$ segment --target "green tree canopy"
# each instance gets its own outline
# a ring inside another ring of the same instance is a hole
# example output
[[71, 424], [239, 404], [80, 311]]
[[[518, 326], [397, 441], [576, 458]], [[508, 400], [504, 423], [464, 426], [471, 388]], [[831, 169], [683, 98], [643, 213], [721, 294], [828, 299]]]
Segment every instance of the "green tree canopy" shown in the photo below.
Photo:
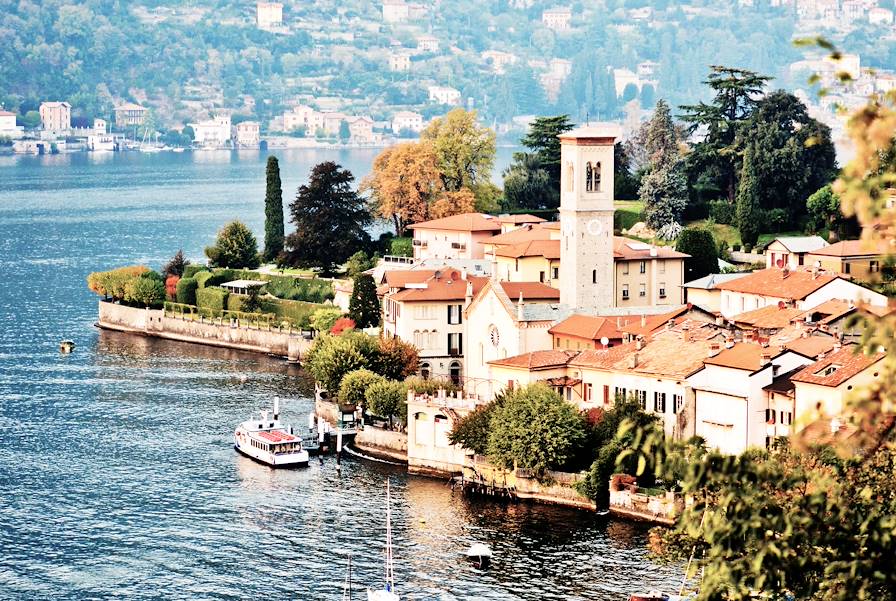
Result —
[[840, 199], [833, 191], [831, 185], [826, 185], [810, 195], [806, 202], [806, 207], [809, 217], [809, 221], [807, 225], [810, 231], [817, 232], [825, 228], [829, 228], [834, 229], [835, 224], [843, 217], [840, 208]]
[[325, 307], [316, 310], [311, 313], [310, 320], [310, 324], [313, 329], [319, 332], [329, 332], [335, 323], [343, 314], [342, 310], [336, 307]]
[[281, 179], [278, 159], [272, 155], [267, 158], [266, 173], [265, 218], [264, 260], [270, 262], [276, 260], [283, 250], [284, 242], [284, 218]]
[[353, 288], [349, 305], [349, 317], [354, 320], [359, 328], [376, 326], [380, 321], [381, 306], [376, 290], [376, 284], [372, 276], [362, 273], [354, 277]]
[[515, 153], [513, 162], [504, 172], [505, 199], [511, 207], [536, 209], [555, 208], [559, 205], [561, 164], [559, 135], [573, 128], [567, 114], [549, 117], [538, 117], [530, 124], [528, 133], [521, 139], [521, 144], [531, 151]]
[[258, 267], [260, 263], [258, 255], [257, 241], [254, 235], [241, 221], [231, 221], [218, 234], [215, 245], [206, 248], [205, 253], [209, 260], [210, 266], [240, 269], [246, 268], [253, 269]]
[[365, 367], [367, 362], [350, 337], [338, 336], [322, 333], [316, 339], [304, 356], [304, 367], [320, 385], [327, 390], [335, 393], [339, 391], [342, 380], [346, 374]]
[[390, 425], [395, 417], [404, 424], [407, 420], [407, 386], [402, 382], [392, 380], [382, 379], [371, 384], [366, 391], [366, 409], [374, 415], [389, 419]]
[[295, 201], [290, 205], [291, 219], [297, 230], [285, 239], [286, 249], [281, 257], [286, 264], [304, 267], [316, 267], [327, 273], [331, 272], [355, 252], [369, 245], [370, 238], [365, 229], [371, 219], [364, 200], [350, 187], [354, 179], [352, 173], [333, 162], [323, 162], [313, 168], [307, 184], [300, 186]]
[[689, 259], [685, 259], [685, 273], [684, 278], [686, 282], [694, 280], [719, 271], [718, 258], [718, 247], [711, 231], [704, 228], [691, 226], [683, 230], [676, 241], [675, 250], [690, 255]]
[[541, 476], [547, 470], [562, 468], [571, 460], [585, 439], [585, 421], [572, 404], [566, 402], [550, 387], [539, 383], [514, 390], [507, 394], [504, 404], [495, 410], [488, 442], [488, 455], [496, 465], [508, 469], [518, 467], [531, 469]]
[[360, 369], [347, 373], [343, 378], [339, 388], [338, 395], [339, 400], [343, 403], [356, 405], [360, 405], [365, 402], [367, 389], [372, 385], [383, 380], [383, 377], [367, 369]]
[[422, 140], [431, 142], [435, 154], [445, 190], [456, 192], [464, 188], [477, 191], [480, 185], [489, 182], [495, 158], [495, 134], [491, 129], [477, 125], [477, 111], [467, 111], [457, 107], [442, 117], [435, 118], [420, 135]]
[[735, 218], [742, 242], [746, 245], [755, 246], [758, 238], [763, 220], [762, 210], [760, 204], [760, 193], [758, 181], [754, 168], [753, 151], [748, 147], [744, 160], [738, 191]]
[[679, 234], [683, 211], [687, 202], [687, 182], [680, 153], [678, 135], [667, 103], [662, 99], [657, 102], [656, 108], [647, 128], [645, 146], [648, 163], [647, 172], [641, 180], [639, 195], [645, 207], [645, 219], [648, 226], [656, 231], [661, 238], [674, 239]]
[[505, 400], [504, 394], [497, 395], [490, 403], [478, 406], [471, 412], [455, 422], [452, 430], [449, 434], [449, 439], [452, 444], [456, 444], [470, 450], [479, 455], [486, 455], [488, 451], [489, 435], [491, 430], [492, 419], [497, 409], [503, 405]]

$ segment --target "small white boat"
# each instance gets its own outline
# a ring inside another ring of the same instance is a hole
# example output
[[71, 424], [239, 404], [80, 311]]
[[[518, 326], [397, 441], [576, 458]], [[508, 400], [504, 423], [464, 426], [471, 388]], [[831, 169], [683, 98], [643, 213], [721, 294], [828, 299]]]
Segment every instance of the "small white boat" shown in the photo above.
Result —
[[476, 564], [480, 568], [484, 568], [488, 566], [492, 557], [492, 551], [487, 545], [480, 543], [474, 543], [465, 553], [468, 560]]
[[368, 588], [367, 593], [368, 601], [399, 601], [399, 597], [394, 591], [394, 581], [391, 524], [391, 505], [390, 486], [387, 478], [387, 496], [386, 503], [387, 507], [386, 518], [386, 536], [385, 559], [385, 581], [383, 589], [373, 590]]
[[236, 429], [234, 435], [234, 446], [237, 451], [249, 457], [272, 467], [290, 467], [307, 466], [309, 461], [309, 453], [303, 449], [301, 437], [294, 435], [292, 427], [282, 423], [279, 418], [279, 399], [275, 398], [273, 414], [271, 417], [266, 409], [260, 413], [260, 417], [242, 422]]

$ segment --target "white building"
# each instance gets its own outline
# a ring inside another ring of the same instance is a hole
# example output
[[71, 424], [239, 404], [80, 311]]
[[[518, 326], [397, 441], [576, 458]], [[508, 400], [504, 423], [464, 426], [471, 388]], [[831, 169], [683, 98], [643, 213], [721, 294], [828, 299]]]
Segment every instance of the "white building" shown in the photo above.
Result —
[[489, 64], [495, 73], [502, 74], [506, 71], [507, 66], [515, 64], [517, 60], [517, 56], [511, 53], [494, 50], [489, 50], [481, 53], [482, 60]]
[[382, 7], [382, 18], [385, 23], [399, 23], [407, 21], [409, 18], [410, 9], [408, 4], [402, 0], [383, 0]]
[[226, 146], [231, 141], [231, 119], [229, 115], [219, 115], [214, 118], [202, 121], [198, 123], [190, 123], [189, 126], [194, 130], [194, 143], [199, 146], [211, 148], [218, 148]]
[[318, 127], [322, 127], [322, 121], [319, 113], [312, 108], [305, 105], [294, 106], [292, 111], [284, 112], [283, 119], [283, 127], [284, 131], [295, 131], [303, 126], [308, 134], [313, 135]]
[[439, 40], [435, 36], [429, 35], [425, 35], [417, 37], [417, 51], [423, 53], [434, 53], [439, 51]]
[[111, 134], [107, 133], [107, 123], [104, 119], [94, 118], [92, 132], [87, 138], [87, 149], [91, 151], [101, 151], [103, 152], [114, 151], [114, 138]]
[[409, 54], [405, 52], [391, 53], [389, 59], [389, 70], [393, 72], [406, 72], [410, 70], [410, 65], [411, 63]]
[[393, 133], [397, 134], [403, 131], [411, 131], [417, 133], [423, 130], [424, 124], [422, 114], [411, 111], [398, 111], [393, 115], [392, 126]]
[[350, 133], [351, 141], [360, 144], [369, 144], [375, 141], [373, 130], [374, 120], [368, 116], [356, 116], [346, 118]]
[[23, 134], [24, 128], [25, 127], [16, 125], [16, 114], [11, 112], [0, 109], [0, 138], [17, 139], [21, 138]]
[[461, 105], [461, 92], [455, 88], [444, 86], [428, 86], [429, 101], [437, 104], [448, 105]]
[[614, 307], [614, 250], [613, 227], [614, 205], [614, 145], [619, 133], [618, 126], [596, 125], [577, 128], [561, 135], [561, 185], [560, 218], [561, 236], [560, 261], [561, 303], [582, 313], [595, 315]]
[[880, 7], [876, 7], [868, 10], [868, 20], [873, 25], [892, 25], [894, 21], [894, 14], [892, 10]]
[[256, 7], [256, 23], [258, 28], [263, 29], [268, 29], [281, 26], [283, 23], [283, 4], [278, 2], [257, 2]]
[[255, 121], [243, 121], [233, 127], [232, 135], [235, 147], [240, 148], [258, 148], [260, 143], [260, 124]]
[[802, 236], [800, 237], [779, 237], [767, 246], [765, 251], [767, 268], [777, 267], [782, 268], [786, 266], [791, 270], [795, 270], [805, 265], [805, 256], [829, 245], [821, 236]]
[[572, 10], [568, 7], [556, 7], [542, 11], [542, 23], [549, 28], [558, 31], [565, 31], [570, 29], [571, 24]]
[[59, 135], [65, 135], [71, 130], [71, 105], [66, 102], [42, 102], [39, 108], [42, 129], [47, 132]]

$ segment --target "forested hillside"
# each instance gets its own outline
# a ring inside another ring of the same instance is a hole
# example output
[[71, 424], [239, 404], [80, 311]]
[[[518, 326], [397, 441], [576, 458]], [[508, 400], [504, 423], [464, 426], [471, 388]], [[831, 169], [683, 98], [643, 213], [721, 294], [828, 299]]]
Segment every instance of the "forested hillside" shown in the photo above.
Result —
[[[283, 31], [262, 31], [255, 26], [255, 3], [226, 1], [0, 0], [0, 104], [23, 115], [46, 99], [69, 100], [77, 117], [107, 114], [115, 101], [132, 100], [152, 106], [158, 121], [172, 123], [221, 106], [263, 119], [281, 111], [286, 102], [300, 95], [338, 97], [346, 109], [368, 112], [376, 119], [387, 118], [396, 107], [414, 107], [428, 116], [444, 112], [443, 107], [427, 106], [426, 85], [453, 85], [488, 119], [504, 122], [514, 115], [556, 112], [603, 118], [620, 118], [623, 102], [639, 98], [647, 108], [662, 96], [673, 106], [702, 99], [707, 89], [701, 85], [710, 64], [735, 65], [779, 77], [773, 85], [787, 87], [786, 66], [800, 56], [791, 43], [795, 21], [791, 8], [773, 8], [759, 0], [754, 7], [739, 7], [737, 2], [694, 1], [686, 5], [672, 1], [615, 0], [569, 3], [573, 15], [570, 31], [553, 31], [542, 24], [541, 13], [555, 2], [452, 0], [422, 2], [426, 15], [403, 23], [384, 23], [380, 2], [353, 0], [285, 1]], [[655, 87], [614, 89], [612, 68], [633, 70], [644, 61], [656, 61]], [[571, 60], [571, 72], [552, 99], [539, 84], [554, 58]], [[481, 53], [489, 49], [513, 54], [518, 60], [500, 74]], [[410, 73], [389, 72], [388, 54], [403, 51], [413, 53]], [[434, 35], [441, 45], [437, 52], [415, 53], [418, 35]], [[892, 43], [875, 42], [871, 60], [889, 60]], [[648, 18], [638, 17], [637, 9], [652, 8]], [[849, 42], [864, 45], [861, 32]]]

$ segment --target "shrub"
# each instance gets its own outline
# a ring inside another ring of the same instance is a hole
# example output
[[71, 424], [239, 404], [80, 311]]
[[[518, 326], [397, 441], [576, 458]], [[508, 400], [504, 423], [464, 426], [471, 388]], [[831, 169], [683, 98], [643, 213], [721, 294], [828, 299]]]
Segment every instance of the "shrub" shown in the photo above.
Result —
[[162, 305], [165, 299], [165, 288], [161, 281], [155, 278], [142, 276], [129, 279], [125, 286], [124, 299], [128, 302], [147, 307], [154, 307]]
[[690, 281], [718, 271], [718, 248], [712, 233], [706, 229], [694, 227], [688, 227], [683, 230], [677, 240], [675, 250], [690, 255], [690, 258], [685, 259], [685, 280]]
[[350, 372], [366, 367], [367, 363], [364, 357], [358, 350], [350, 338], [342, 336], [334, 336], [327, 334], [322, 334], [317, 337], [305, 356], [305, 368], [326, 390], [334, 392], [339, 390], [343, 377]]
[[413, 257], [413, 242], [411, 237], [395, 237], [390, 242], [390, 255]]
[[89, 289], [108, 298], [110, 297], [116, 300], [123, 300], [125, 297], [125, 287], [128, 281], [145, 273], [150, 271], [147, 267], [140, 265], [116, 268], [112, 270], [101, 272], [95, 272], [88, 275], [87, 280]]
[[238, 221], [232, 221], [224, 226], [219, 233], [214, 246], [208, 247], [205, 250], [210, 266], [241, 268], [257, 268], [260, 264], [256, 239], [254, 235], [244, 224]]
[[182, 277], [186, 268], [191, 263], [185, 257], [182, 250], [178, 250], [171, 260], [163, 267], [162, 272], [166, 277], [175, 276]]
[[197, 306], [201, 309], [205, 309], [215, 311], [221, 311], [227, 308], [229, 293], [225, 289], [218, 287], [207, 287], [196, 289], [196, 296]]
[[460, 386], [453, 383], [451, 380], [442, 378], [433, 378], [425, 379], [417, 375], [413, 375], [405, 378], [405, 383], [409, 389], [413, 390], [418, 394], [424, 394], [433, 395], [437, 394], [438, 390], [443, 389], [449, 394], [457, 392], [461, 390]]
[[586, 439], [586, 421], [573, 406], [547, 385], [539, 383], [517, 389], [507, 394], [504, 404], [496, 409], [491, 421], [488, 445], [488, 455], [495, 464], [506, 469], [518, 467], [531, 469], [541, 476], [548, 470], [562, 468], [573, 458]]
[[417, 373], [419, 366], [419, 355], [416, 347], [396, 337], [380, 338], [378, 342], [378, 359], [373, 365], [373, 370], [390, 379], [402, 380]]
[[480, 405], [470, 413], [455, 422], [453, 429], [449, 434], [449, 440], [454, 444], [459, 445], [480, 455], [485, 455], [488, 451], [488, 442], [492, 418], [498, 408], [503, 405], [505, 399], [503, 395], [497, 395], [493, 401], [485, 405]]
[[208, 268], [202, 265], [192, 264], [188, 264], [184, 267], [183, 278], [191, 278], [195, 277], [199, 273], [208, 270]]
[[262, 311], [276, 314], [279, 319], [289, 321], [296, 327], [304, 329], [311, 329], [311, 317], [314, 312], [326, 306], [322, 305], [300, 301], [263, 299], [262, 304]]
[[201, 271], [195, 275], [195, 280], [197, 284], [197, 287], [201, 289], [206, 287], [208, 285], [214, 285], [212, 284], [208, 284], [209, 280], [214, 277], [214, 273], [210, 271]]
[[[318, 303], [323, 303], [334, 298], [333, 284], [329, 281], [321, 279], [300, 279], [289, 277], [267, 276], [246, 273], [247, 279], [268, 279], [266, 290], [269, 294], [285, 300], [294, 300]], [[239, 272], [236, 277], [244, 277]]]
[[709, 215], [716, 223], [723, 224], [731, 224], [734, 219], [734, 210], [732, 205], [726, 200], [709, 201]]
[[363, 250], [359, 250], [350, 257], [346, 263], [345, 267], [346, 273], [349, 277], [354, 278], [360, 275], [365, 271], [374, 267], [374, 262]]
[[365, 393], [366, 407], [367, 411], [377, 416], [389, 419], [390, 425], [396, 416], [403, 424], [407, 421], [407, 389], [404, 383], [392, 380], [383, 379], [370, 385]]
[[197, 305], [196, 295], [198, 284], [195, 278], [189, 277], [183, 277], [177, 282], [176, 289], [176, 298], [178, 303], [190, 305]]
[[343, 378], [339, 388], [338, 397], [341, 402], [355, 405], [359, 405], [365, 403], [365, 395], [368, 388], [373, 384], [383, 380], [383, 377], [367, 369], [359, 369], [346, 374]]
[[162, 275], [155, 271], [147, 269], [147, 270], [139, 274], [139, 278], [150, 279], [156, 281], [164, 285], [164, 280]]
[[330, 329], [330, 333], [334, 335], [340, 335], [347, 331], [355, 329], [356, 325], [355, 321], [348, 317], [341, 317], [336, 320], [332, 327]]
[[169, 299], [176, 299], [176, 289], [177, 285], [181, 278], [177, 275], [169, 275], [165, 281], [165, 286], [166, 294]]
[[320, 332], [329, 332], [335, 323], [343, 314], [341, 309], [333, 307], [328, 307], [315, 310], [311, 315], [310, 322], [311, 327]]

